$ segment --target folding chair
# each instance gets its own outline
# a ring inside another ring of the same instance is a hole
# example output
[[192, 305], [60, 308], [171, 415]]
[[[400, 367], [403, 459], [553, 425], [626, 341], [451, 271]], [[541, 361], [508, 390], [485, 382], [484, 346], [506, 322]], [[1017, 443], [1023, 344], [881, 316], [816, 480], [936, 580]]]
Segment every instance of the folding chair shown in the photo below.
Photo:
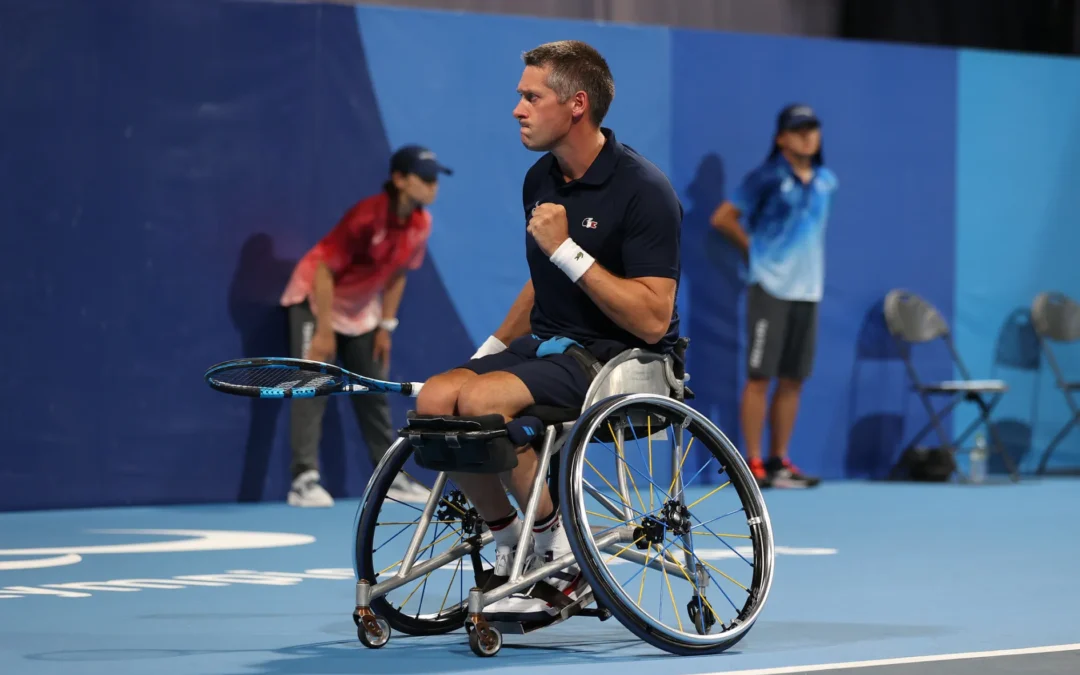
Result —
[[[884, 304], [885, 320], [891, 336], [905, 347], [919, 343], [928, 343], [941, 338], [945, 343], [953, 362], [963, 379], [923, 383], [914, 367], [909, 348], [901, 349], [906, 368], [917, 392], [930, 417], [930, 422], [909, 442], [908, 449], [916, 446], [931, 429], [936, 429], [943, 448], [954, 454], [957, 448], [982, 424], [990, 436], [990, 451], [1000, 454], [1014, 482], [1019, 480], [1017, 467], [1004, 448], [990, 415], [1008, 388], [1003, 380], [972, 380], [953, 342], [949, 326], [935, 307], [924, 299], [908, 291], [898, 289], [887, 293]], [[951, 441], [942, 421], [962, 401], [973, 402], [978, 408], [981, 414], [959, 437]], [[940, 411], [936, 411], [931, 398], [949, 396], [948, 402]]]
[[1080, 420], [1080, 408], [1072, 396], [1073, 392], [1080, 390], [1080, 381], [1067, 381], [1050, 347], [1049, 342], [1069, 343], [1080, 340], [1080, 305], [1062, 293], [1056, 292], [1044, 292], [1037, 295], [1032, 304], [1031, 311], [1032, 323], [1039, 340], [1041, 350], [1054, 373], [1056, 382], [1072, 412], [1072, 417], [1061, 429], [1043, 452], [1036, 473], [1044, 474], [1050, 457], [1056, 447]]

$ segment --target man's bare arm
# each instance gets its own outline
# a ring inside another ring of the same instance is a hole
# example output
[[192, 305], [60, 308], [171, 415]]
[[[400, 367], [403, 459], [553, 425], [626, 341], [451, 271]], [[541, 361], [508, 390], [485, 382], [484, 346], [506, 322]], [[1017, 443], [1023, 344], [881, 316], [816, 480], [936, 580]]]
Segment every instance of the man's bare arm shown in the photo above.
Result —
[[531, 278], [524, 286], [508, 312], [503, 322], [493, 335], [505, 345], [517, 338], [529, 333], [531, 329], [530, 317], [535, 297]]
[[658, 277], [645, 277], [626, 279], [614, 275], [595, 262], [578, 282], [597, 306], [615, 323], [648, 344], [654, 344], [660, 341], [669, 329], [675, 303], [676, 283], [674, 279]]
[[749, 237], [739, 221], [742, 212], [730, 202], [724, 201], [711, 216], [710, 225], [728, 237], [745, 253], [749, 248]]

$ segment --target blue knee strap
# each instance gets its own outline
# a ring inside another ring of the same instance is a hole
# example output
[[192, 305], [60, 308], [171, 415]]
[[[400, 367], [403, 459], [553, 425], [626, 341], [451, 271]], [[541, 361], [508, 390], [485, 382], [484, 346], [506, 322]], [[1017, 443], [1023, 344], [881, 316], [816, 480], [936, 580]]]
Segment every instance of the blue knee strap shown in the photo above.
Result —
[[532, 442], [537, 438], [542, 435], [544, 427], [542, 421], [538, 418], [531, 415], [511, 420], [506, 426], [509, 438], [515, 447], [521, 447]]

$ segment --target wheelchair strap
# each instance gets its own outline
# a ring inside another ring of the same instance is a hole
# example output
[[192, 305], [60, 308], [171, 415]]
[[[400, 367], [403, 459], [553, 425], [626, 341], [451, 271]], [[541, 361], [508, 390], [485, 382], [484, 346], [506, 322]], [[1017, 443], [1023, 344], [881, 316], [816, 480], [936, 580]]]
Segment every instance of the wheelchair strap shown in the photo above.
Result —
[[580, 346], [575, 344], [568, 347], [565, 352], [574, 358], [579, 364], [585, 372], [588, 377], [590, 382], [598, 376], [603, 366], [601, 362], [587, 350]]
[[[537, 351], [537, 356], [542, 358], [550, 355], [564, 353], [569, 355], [577, 361], [591, 382], [601, 371], [603, 364], [590, 352], [579, 343], [571, 338], [559, 336], [543, 341]], [[534, 333], [533, 338], [540, 340]]]

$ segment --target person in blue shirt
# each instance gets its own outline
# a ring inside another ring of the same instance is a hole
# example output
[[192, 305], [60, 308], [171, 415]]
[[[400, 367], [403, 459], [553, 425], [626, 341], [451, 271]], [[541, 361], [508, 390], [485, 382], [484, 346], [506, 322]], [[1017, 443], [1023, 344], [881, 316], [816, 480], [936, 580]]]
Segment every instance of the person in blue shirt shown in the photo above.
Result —
[[[747, 252], [749, 264], [747, 378], [740, 411], [749, 465], [762, 487], [812, 487], [819, 479], [802, 474], [788, 458], [788, 446], [797, 414], [802, 384], [809, 377], [814, 359], [818, 311], [824, 288], [824, 242], [831, 201], [838, 184], [836, 175], [823, 164], [821, 122], [809, 105], [797, 104], [785, 107], [779, 115], [773, 145], [766, 160], [746, 176], [729, 198], [713, 214], [711, 224]], [[770, 422], [769, 460], [763, 462], [761, 445], [767, 411]], [[779, 380], [770, 407], [767, 394], [774, 378]]]

